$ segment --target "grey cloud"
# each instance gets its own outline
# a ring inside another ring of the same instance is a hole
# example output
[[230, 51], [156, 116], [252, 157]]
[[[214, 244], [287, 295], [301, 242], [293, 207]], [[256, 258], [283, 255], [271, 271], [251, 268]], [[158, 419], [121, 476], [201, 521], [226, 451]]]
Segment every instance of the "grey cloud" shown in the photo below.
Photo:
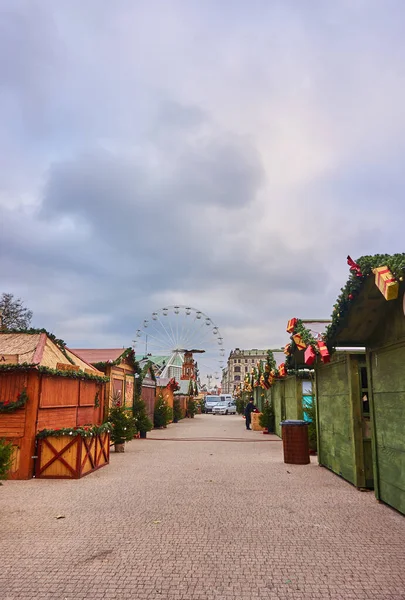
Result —
[[[396, 250], [401, 241], [403, 104], [402, 66], [405, 46], [397, 25], [392, 39], [393, 12], [368, 3], [318, 4], [315, 12], [284, 1], [271, 5], [232, 3], [232, 14], [217, 3], [197, 3], [191, 8], [181, 3], [84, 3], [73, 2], [4, 2], [1, 9], [0, 54], [2, 133], [0, 142], [2, 206], [0, 269], [5, 290], [20, 294], [34, 311], [35, 324], [53, 329], [71, 344], [128, 344], [140, 320], [171, 298], [183, 298], [209, 313], [232, 336], [226, 344], [255, 346], [284, 339], [283, 323], [291, 316], [326, 317], [347, 275], [346, 255]], [[397, 217], [388, 229], [381, 218], [394, 208]], [[79, 330], [84, 318], [90, 325]]]

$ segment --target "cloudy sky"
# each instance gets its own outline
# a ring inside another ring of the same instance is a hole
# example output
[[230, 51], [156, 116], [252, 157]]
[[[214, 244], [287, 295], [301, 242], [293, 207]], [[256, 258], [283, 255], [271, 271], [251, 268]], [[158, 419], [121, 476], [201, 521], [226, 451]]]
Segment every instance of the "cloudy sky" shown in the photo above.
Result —
[[346, 255], [404, 252], [405, 40], [403, 33], [405, 6], [401, 0], [306, 0], [115, 0], [2, 0], [0, 7], [0, 291], [19, 295], [34, 313], [33, 325], [51, 330], [73, 347], [117, 347], [130, 345], [137, 327], [156, 309], [177, 304], [194, 306], [211, 317], [220, 328], [227, 353], [233, 347], [273, 347], [286, 343], [285, 323], [290, 317], [327, 318], [348, 273]]

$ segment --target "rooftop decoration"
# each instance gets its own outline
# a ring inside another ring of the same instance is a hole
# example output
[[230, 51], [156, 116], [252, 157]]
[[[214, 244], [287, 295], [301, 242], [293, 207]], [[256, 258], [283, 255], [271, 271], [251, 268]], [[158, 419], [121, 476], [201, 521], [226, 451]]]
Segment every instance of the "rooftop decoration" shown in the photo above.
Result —
[[318, 350], [317, 344], [321, 334], [314, 332], [305, 326], [303, 320], [296, 318], [288, 320], [287, 330], [291, 335], [291, 342], [285, 346], [284, 351], [286, 355], [285, 366], [285, 370], [287, 374], [297, 374], [297, 371], [293, 357], [296, 351], [305, 350], [304, 357], [304, 362], [309, 368], [315, 361]]
[[353, 261], [349, 255], [347, 261], [350, 268], [350, 275], [348, 280], [343, 288], [334, 306], [331, 319], [331, 324], [327, 327], [325, 335], [325, 341], [327, 345], [333, 339], [342, 320], [348, 312], [351, 304], [358, 295], [366, 279], [374, 274], [376, 284], [387, 301], [397, 297], [399, 282], [403, 282], [405, 270], [405, 253], [389, 255], [387, 254], [368, 255], [360, 257], [357, 261]]
[[168, 388], [173, 392], [180, 390], [180, 386], [179, 384], [173, 376], [169, 381], [167, 385], [167, 389]]

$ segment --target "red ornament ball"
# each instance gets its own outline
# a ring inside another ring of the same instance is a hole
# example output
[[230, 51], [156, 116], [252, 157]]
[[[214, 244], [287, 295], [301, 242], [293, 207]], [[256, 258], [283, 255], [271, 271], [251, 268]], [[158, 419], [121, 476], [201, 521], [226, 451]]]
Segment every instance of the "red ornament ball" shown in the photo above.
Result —
[[349, 300], [352, 300], [353, 298], [353, 294], [349, 294], [348, 296]]

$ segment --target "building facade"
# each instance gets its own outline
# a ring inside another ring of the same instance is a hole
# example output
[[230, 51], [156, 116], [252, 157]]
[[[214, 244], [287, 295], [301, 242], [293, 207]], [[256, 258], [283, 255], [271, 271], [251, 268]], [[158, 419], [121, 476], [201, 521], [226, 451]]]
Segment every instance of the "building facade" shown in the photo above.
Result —
[[226, 368], [223, 370], [222, 383], [222, 393], [233, 393], [236, 387], [244, 381], [246, 373], [250, 373], [252, 368], [256, 366], [257, 362], [262, 360], [266, 360], [267, 356], [267, 350], [254, 349], [246, 350], [236, 348], [231, 351], [228, 359]]

